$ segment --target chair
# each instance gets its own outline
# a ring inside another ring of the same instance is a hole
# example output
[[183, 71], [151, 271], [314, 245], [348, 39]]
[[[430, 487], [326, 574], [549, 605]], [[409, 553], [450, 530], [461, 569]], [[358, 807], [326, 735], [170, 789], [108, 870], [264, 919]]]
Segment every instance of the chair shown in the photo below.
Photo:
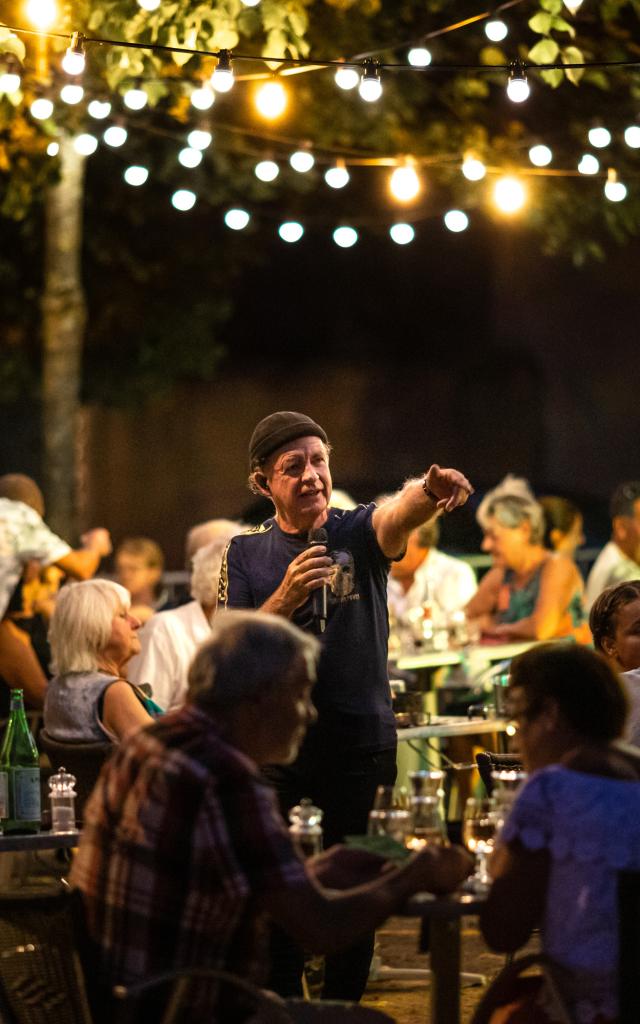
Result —
[[85, 804], [94, 787], [103, 765], [108, 756], [113, 752], [114, 746], [110, 741], [89, 743], [60, 741], [51, 737], [43, 727], [40, 733], [39, 740], [41, 748], [48, 756], [54, 771], [63, 766], [76, 777], [77, 785], [76, 817], [81, 823]]
[[564, 1003], [553, 977], [548, 958], [543, 954], [531, 954], [515, 959], [505, 966], [484, 994], [473, 1015], [471, 1024], [489, 1024], [494, 1011], [510, 1002], [516, 995], [515, 982], [533, 966], [539, 967], [546, 993], [546, 1002], [553, 1007], [555, 1021], [559, 1024], [574, 1024]]
[[640, 871], [620, 871], [618, 875], [619, 953], [619, 1001], [618, 1024], [636, 1024], [640, 1019], [640, 988], [637, 983], [640, 973]]
[[476, 755], [476, 762], [481, 779], [485, 787], [488, 796], [491, 797], [494, 789], [494, 783], [492, 777], [492, 772], [503, 770], [517, 771], [522, 769], [522, 763], [519, 757], [513, 754], [505, 754], [488, 751], [480, 752]]

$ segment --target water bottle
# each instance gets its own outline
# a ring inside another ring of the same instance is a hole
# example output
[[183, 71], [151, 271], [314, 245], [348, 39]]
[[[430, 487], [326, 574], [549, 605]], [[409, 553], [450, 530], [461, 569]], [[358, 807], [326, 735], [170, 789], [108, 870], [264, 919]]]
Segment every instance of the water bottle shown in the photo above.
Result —
[[51, 831], [57, 833], [69, 833], [76, 831], [75, 808], [76, 793], [74, 787], [77, 779], [71, 774], [66, 772], [65, 767], [60, 767], [57, 773], [49, 777], [49, 796], [51, 811]]
[[41, 814], [39, 754], [26, 719], [22, 689], [15, 689], [11, 691], [10, 714], [0, 749], [0, 824], [4, 833], [36, 833], [40, 830]]
[[315, 806], [309, 798], [302, 798], [299, 805], [292, 808], [289, 813], [290, 826], [289, 831], [300, 855], [305, 859], [321, 852], [323, 833], [321, 822], [323, 815], [322, 810]]

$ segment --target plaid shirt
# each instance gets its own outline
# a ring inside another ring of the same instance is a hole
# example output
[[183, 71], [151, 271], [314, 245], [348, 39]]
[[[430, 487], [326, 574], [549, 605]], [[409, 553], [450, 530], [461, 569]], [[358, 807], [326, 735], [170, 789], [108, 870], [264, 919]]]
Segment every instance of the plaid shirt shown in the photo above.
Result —
[[219, 967], [260, 983], [267, 965], [264, 930], [265, 916], [258, 900], [265, 893], [306, 883], [307, 876], [280, 816], [271, 789], [260, 779], [255, 763], [222, 739], [210, 716], [191, 705], [162, 718], [121, 745], [105, 767], [85, 811], [83, 835], [70, 880], [83, 894], [89, 931], [97, 945], [103, 985], [140, 982], [161, 971], [186, 966]]

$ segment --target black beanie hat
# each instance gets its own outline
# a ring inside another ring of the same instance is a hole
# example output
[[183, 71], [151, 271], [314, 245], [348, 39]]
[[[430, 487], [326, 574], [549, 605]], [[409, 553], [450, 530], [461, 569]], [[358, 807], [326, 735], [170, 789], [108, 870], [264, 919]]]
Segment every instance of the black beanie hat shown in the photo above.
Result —
[[324, 430], [314, 421], [306, 415], [291, 411], [280, 411], [267, 416], [258, 423], [253, 432], [249, 446], [249, 452], [250, 470], [252, 470], [280, 446], [294, 439], [305, 436], [314, 436], [320, 438], [324, 443], [328, 444], [327, 436]]

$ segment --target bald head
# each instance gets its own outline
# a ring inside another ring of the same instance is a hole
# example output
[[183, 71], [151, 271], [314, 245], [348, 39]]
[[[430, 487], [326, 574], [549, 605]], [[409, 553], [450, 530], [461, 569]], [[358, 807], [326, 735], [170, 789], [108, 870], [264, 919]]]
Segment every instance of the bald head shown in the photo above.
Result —
[[40, 489], [33, 479], [23, 474], [6, 474], [0, 477], [0, 497], [15, 501], [20, 501], [34, 509], [40, 516], [44, 516], [44, 498]]

